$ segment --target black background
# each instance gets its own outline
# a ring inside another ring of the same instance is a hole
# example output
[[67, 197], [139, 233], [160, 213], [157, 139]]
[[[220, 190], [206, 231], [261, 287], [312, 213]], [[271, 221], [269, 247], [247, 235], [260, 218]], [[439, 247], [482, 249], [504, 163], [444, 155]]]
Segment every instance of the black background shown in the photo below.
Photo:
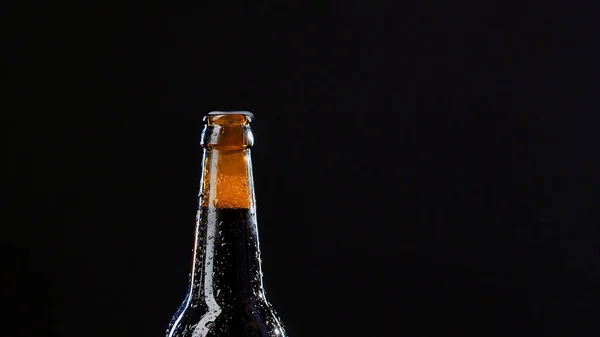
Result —
[[253, 128], [256, 140], [253, 156], [265, 279], [269, 298], [285, 321], [290, 336], [597, 336], [600, 280], [599, 180], [597, 111], [599, 107], [597, 17], [600, 8], [592, 1], [523, 3], [513, 7], [495, 1], [462, 3], [421, 1], [381, 4], [375, 1], [262, 1], [252, 2], [218, 1], [196, 5], [81, 2], [56, 2], [18, 7], [16, 2], [4, 3], [5, 79], [2, 113], [4, 152], [2, 241], [3, 336], [33, 336], [162, 336], [170, 318], [184, 298], [189, 272], [200, 165], [199, 141], [203, 115], [212, 110], [252, 110], [256, 116]]

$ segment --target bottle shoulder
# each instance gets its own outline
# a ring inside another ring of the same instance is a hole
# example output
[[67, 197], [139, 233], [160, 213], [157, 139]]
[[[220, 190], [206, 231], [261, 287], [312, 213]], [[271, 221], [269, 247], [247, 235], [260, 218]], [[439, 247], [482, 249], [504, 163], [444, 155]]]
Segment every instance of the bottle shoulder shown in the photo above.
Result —
[[234, 303], [224, 304], [214, 307], [210, 307], [205, 303], [184, 305], [173, 318], [167, 332], [167, 337], [263, 337], [286, 336], [284, 328], [276, 312], [268, 301], [248, 298], [248, 301], [238, 301]]

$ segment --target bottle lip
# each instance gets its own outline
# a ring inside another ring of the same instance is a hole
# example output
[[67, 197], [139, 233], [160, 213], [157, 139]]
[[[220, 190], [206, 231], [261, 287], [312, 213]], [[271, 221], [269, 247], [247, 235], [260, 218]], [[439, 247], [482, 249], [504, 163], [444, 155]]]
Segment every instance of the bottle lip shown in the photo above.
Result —
[[248, 111], [212, 111], [208, 113], [209, 116], [218, 115], [242, 115], [250, 117], [252, 119], [254, 119], [254, 115], [252, 112]]

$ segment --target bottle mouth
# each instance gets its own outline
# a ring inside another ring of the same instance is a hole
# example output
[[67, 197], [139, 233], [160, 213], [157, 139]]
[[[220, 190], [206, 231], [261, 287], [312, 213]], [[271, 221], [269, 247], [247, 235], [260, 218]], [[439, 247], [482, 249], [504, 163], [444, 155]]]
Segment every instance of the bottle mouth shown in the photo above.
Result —
[[222, 115], [241, 115], [246, 116], [252, 119], [254, 118], [254, 114], [252, 112], [248, 111], [212, 111], [208, 113], [209, 116]]
[[204, 118], [205, 125], [202, 134], [202, 139], [201, 144], [205, 147], [236, 148], [248, 148], [252, 146], [254, 141], [250, 125], [254, 115], [248, 111], [211, 111]]

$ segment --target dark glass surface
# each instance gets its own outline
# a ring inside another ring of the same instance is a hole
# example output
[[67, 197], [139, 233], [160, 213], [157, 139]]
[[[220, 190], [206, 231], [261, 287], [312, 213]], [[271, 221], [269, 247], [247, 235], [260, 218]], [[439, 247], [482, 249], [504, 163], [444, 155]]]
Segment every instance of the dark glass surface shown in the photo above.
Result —
[[265, 337], [286, 336], [284, 329], [274, 310], [266, 299], [263, 288], [259, 245], [255, 213], [250, 209], [238, 209], [208, 208], [202, 207], [198, 213], [193, 267], [188, 293], [184, 302], [173, 318], [167, 331], [167, 337], [235, 337], [256, 336]]

